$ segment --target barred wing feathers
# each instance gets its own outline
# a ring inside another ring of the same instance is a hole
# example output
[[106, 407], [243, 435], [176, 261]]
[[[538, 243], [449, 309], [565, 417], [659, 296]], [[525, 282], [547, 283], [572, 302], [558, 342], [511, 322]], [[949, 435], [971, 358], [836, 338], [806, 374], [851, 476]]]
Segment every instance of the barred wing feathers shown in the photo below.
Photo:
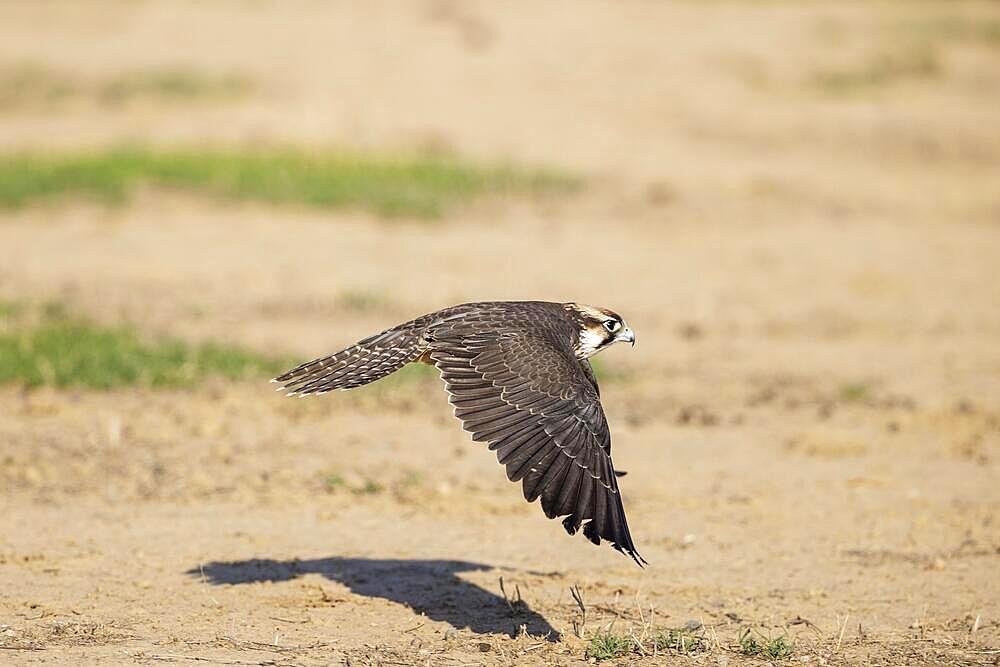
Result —
[[281, 384], [280, 390], [287, 390], [289, 395], [303, 396], [359, 387], [391, 374], [405, 365], [416, 360], [426, 349], [426, 343], [421, 336], [422, 327], [408, 323], [367, 338], [337, 353], [305, 363], [277, 377], [272, 381]]
[[430, 356], [442, 375], [455, 413], [475, 441], [486, 442], [496, 454], [511, 481], [521, 481], [525, 499], [531, 502], [540, 497], [543, 510], [548, 518], [564, 516], [563, 525], [571, 535], [582, 527], [586, 537], [598, 545], [603, 538], [641, 565], [646, 562], [636, 550], [628, 527], [612, 463], [610, 431], [594, 385], [588, 378], [580, 362], [542, 330], [495, 333], [482, 333], [450, 338], [446, 334], [432, 336]]

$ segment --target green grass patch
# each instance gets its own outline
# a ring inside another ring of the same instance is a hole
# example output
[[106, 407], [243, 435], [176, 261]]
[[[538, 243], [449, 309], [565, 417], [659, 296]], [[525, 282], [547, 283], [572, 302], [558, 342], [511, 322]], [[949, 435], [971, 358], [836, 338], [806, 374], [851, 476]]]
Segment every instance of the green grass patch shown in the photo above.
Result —
[[355, 495], [376, 495], [381, 493], [386, 489], [383, 485], [370, 477], [364, 476], [360, 477], [353, 475], [346, 476], [336, 472], [322, 475], [322, 485], [324, 490], [328, 493], [348, 492]]
[[352, 493], [356, 495], [375, 495], [381, 492], [383, 489], [382, 485], [375, 481], [369, 478], [363, 480], [361, 485], [351, 489]]
[[596, 632], [592, 637], [586, 650], [586, 657], [600, 661], [622, 657], [631, 653], [634, 647], [634, 641], [628, 636], [614, 634], [609, 630]]
[[579, 185], [575, 178], [548, 170], [532, 170], [503, 165], [485, 166], [468, 163], [452, 156], [432, 154], [381, 157], [343, 152], [314, 152], [289, 148], [252, 149], [158, 150], [144, 148], [122, 148], [66, 154], [16, 154], [0, 157], [0, 207], [13, 208], [62, 197], [84, 197], [111, 204], [124, 203], [139, 186], [148, 185], [207, 195], [227, 200], [302, 205], [324, 209], [345, 208], [365, 209], [384, 217], [436, 218], [453, 206], [484, 195], [527, 194], [568, 191]]
[[744, 655], [772, 660], [778, 660], [785, 659], [791, 656], [794, 650], [794, 645], [784, 634], [777, 637], [765, 636], [750, 629], [746, 628], [741, 634], [739, 639], [740, 649]]
[[322, 483], [324, 490], [330, 493], [335, 492], [341, 489], [347, 488], [347, 483], [344, 477], [338, 473], [330, 473], [323, 476]]
[[30, 387], [45, 386], [105, 389], [136, 385], [155, 387], [187, 386], [211, 376], [238, 379], [272, 376], [288, 366], [288, 361], [260, 355], [238, 347], [213, 343], [194, 345], [172, 338], [145, 340], [132, 329], [102, 327], [47, 309], [35, 322], [22, 322], [16, 305], [7, 304], [0, 311], [15, 314], [0, 316], [0, 383], [17, 383]]
[[703, 636], [690, 631], [685, 628], [672, 628], [655, 633], [653, 640], [653, 644], [658, 651], [669, 650], [677, 651], [682, 654], [686, 654], [707, 649]]
[[708, 650], [708, 646], [702, 634], [694, 632], [686, 628], [672, 628], [656, 630], [647, 627], [649, 633], [643, 632], [643, 639], [636, 639], [629, 635], [616, 634], [609, 630], [599, 631], [592, 636], [585, 653], [586, 657], [599, 661], [620, 658], [631, 654], [646, 655], [668, 651], [686, 655], [701, 651]]
[[13, 320], [19, 317], [23, 309], [21, 305], [13, 303], [0, 301], [0, 326], [5, 326], [8, 320]]
[[838, 393], [840, 400], [844, 402], [861, 402], [871, 397], [871, 389], [867, 384], [858, 382], [844, 384], [840, 387]]

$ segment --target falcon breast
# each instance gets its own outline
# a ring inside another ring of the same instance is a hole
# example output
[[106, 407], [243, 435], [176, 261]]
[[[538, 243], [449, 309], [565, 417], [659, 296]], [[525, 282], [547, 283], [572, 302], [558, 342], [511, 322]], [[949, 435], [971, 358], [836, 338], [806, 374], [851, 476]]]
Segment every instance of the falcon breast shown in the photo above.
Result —
[[521, 483], [525, 499], [531, 503], [540, 498], [543, 511], [550, 518], [563, 517], [563, 527], [572, 535], [579, 530], [593, 543], [610, 542], [615, 549], [632, 557], [641, 567], [646, 561], [639, 555], [630, 535], [612, 461], [610, 431], [600, 402], [598, 385], [588, 358], [616, 342], [635, 343], [635, 335], [620, 316], [609, 310], [580, 304], [520, 301], [462, 304], [431, 313], [376, 334], [334, 354], [302, 364], [274, 379], [291, 395], [306, 395], [359, 387], [386, 376], [413, 361], [433, 364], [440, 372], [456, 416], [475, 441], [486, 443], [505, 467], [508, 479]]

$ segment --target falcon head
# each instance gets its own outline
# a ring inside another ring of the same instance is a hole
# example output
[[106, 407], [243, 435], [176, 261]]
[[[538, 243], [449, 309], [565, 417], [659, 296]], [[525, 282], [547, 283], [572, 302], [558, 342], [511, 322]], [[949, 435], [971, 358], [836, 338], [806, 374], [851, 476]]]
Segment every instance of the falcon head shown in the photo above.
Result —
[[594, 307], [581, 304], [570, 303], [566, 304], [566, 308], [580, 327], [578, 338], [574, 346], [574, 352], [578, 358], [585, 359], [613, 344], [619, 342], [627, 342], [635, 345], [635, 335], [620, 315], [608, 309]]

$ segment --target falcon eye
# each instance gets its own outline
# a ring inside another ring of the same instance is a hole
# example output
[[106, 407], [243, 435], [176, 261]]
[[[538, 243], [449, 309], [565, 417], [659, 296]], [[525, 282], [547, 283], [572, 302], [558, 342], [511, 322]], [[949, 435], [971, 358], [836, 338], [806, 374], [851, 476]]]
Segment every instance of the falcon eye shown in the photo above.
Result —
[[615, 332], [622, 325], [619, 321], [612, 319], [604, 321], [605, 328], [610, 332]]

